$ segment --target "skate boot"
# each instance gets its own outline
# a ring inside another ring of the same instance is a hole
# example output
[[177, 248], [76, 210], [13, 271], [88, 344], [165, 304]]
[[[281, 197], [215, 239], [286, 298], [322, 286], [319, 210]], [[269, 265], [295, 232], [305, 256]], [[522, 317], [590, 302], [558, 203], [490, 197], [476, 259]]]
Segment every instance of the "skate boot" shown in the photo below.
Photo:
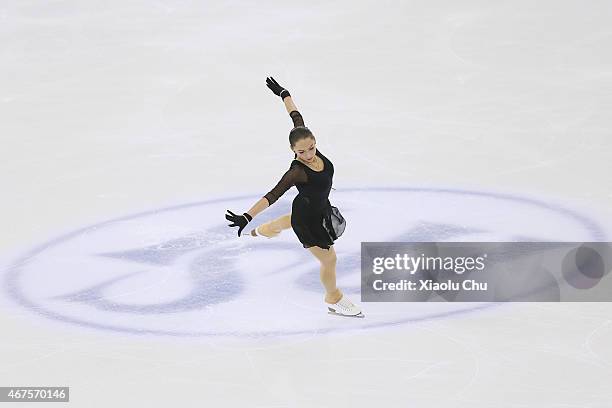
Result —
[[360, 318], [365, 317], [360, 308], [353, 304], [347, 297], [343, 295], [343, 296], [337, 303], [333, 304], [327, 304], [330, 315], [331, 314], [348, 317], [358, 317]]

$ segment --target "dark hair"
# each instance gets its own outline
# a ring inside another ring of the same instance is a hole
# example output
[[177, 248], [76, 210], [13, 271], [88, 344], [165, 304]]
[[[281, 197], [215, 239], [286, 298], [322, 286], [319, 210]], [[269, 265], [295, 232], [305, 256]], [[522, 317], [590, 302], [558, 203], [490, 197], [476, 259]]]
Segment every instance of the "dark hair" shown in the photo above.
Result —
[[294, 147], [296, 142], [302, 139], [304, 139], [310, 137], [314, 138], [314, 136], [310, 130], [310, 129], [304, 126], [298, 126], [293, 128], [290, 132], [289, 136], [289, 140], [291, 147]]

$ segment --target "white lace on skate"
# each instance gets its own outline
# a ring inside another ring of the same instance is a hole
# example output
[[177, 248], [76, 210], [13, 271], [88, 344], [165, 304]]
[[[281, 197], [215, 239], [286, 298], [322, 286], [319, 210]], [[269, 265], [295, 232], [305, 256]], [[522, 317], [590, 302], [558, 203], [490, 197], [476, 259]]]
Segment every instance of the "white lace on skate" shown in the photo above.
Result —
[[362, 315], [361, 310], [355, 305], [344, 295], [337, 303], [333, 304], [328, 304], [328, 309], [330, 312], [346, 316], [358, 316]]

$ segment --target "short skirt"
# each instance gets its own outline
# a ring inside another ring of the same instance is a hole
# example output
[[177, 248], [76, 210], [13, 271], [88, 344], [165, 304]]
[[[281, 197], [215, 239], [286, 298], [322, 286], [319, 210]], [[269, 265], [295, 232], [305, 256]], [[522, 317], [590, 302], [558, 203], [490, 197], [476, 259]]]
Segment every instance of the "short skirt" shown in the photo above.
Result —
[[337, 208], [330, 205], [329, 203], [322, 208], [318, 208], [312, 203], [310, 198], [299, 193], [294, 199], [292, 204], [291, 221], [292, 228], [298, 239], [302, 244], [304, 248], [309, 248], [315, 246], [325, 249], [329, 249], [344, 231], [346, 222], [339, 212]]

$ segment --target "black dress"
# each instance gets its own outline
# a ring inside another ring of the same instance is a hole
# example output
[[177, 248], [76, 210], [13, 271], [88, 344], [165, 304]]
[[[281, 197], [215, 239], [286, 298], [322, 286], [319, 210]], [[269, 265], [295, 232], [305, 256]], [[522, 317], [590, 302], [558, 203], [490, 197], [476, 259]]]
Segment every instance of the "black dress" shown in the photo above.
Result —
[[[321, 171], [316, 171], [296, 159], [292, 161], [289, 169], [273, 189], [264, 196], [271, 205], [291, 187], [295, 185], [299, 192], [292, 202], [291, 223], [292, 228], [304, 248], [316, 246], [328, 250], [335, 240], [324, 226], [323, 222], [324, 218], [330, 219], [332, 207], [328, 198], [332, 187], [332, 180], [334, 172], [333, 164], [317, 148], [316, 155], [323, 160], [324, 166]], [[304, 126], [302, 117], [297, 110], [290, 113], [295, 126]]]

